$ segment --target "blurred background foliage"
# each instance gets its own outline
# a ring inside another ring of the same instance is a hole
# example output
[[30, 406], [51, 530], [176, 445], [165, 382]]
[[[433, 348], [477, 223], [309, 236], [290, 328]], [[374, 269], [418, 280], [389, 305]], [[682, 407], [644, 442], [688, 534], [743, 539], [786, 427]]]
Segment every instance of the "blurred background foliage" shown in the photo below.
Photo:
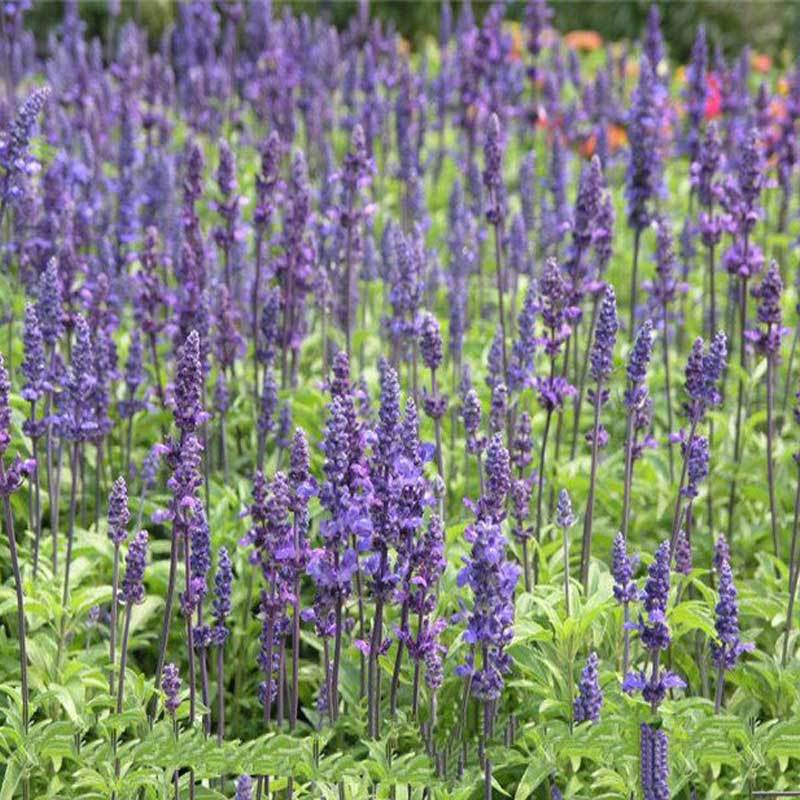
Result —
[[[795, 58], [800, 46], [800, 0], [669, 0], [660, 3], [663, 31], [673, 59], [681, 63], [687, 59], [697, 23], [705, 23], [712, 42], [718, 43], [728, 55], [739, 52], [746, 42], [757, 51], [765, 52], [783, 61]], [[553, 24], [560, 31], [592, 29], [611, 41], [635, 40], [642, 30], [651, 3], [647, 0], [554, 0], [551, 4], [554, 13]], [[439, 23], [440, 0], [372, 0], [370, 14], [391, 22], [403, 37], [418, 45], [425, 36], [436, 35]], [[136, 16], [148, 29], [155, 43], [174, 15], [179, 0], [122, 0], [121, 20]], [[295, 11], [327, 15], [338, 27], [344, 27], [350, 17], [358, 12], [358, 0], [274, 0], [273, 6], [291, 5]], [[62, 0], [36, 0], [27, 18], [29, 25], [43, 42], [49, 29], [58, 23], [64, 13]], [[106, 36], [110, 28], [107, 0], [80, 0], [80, 12], [92, 35]], [[510, 18], [523, 19], [524, 2], [507, 2]], [[481, 17], [490, 3], [479, 0], [472, 3], [477, 17]], [[459, 2], [453, 2], [454, 11], [458, 12]]]

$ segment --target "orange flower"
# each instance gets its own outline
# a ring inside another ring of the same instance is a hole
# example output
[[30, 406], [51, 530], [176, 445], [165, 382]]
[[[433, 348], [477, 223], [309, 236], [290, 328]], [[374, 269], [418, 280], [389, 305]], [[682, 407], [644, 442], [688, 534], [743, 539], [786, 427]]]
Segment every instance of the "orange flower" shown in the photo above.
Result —
[[596, 148], [596, 136], [592, 133], [580, 143], [578, 149], [581, 156], [586, 159], [590, 159], [594, 155]]
[[406, 56], [410, 54], [411, 49], [409, 41], [401, 36], [397, 36], [397, 53], [400, 55]]
[[772, 67], [772, 61], [769, 55], [761, 53], [751, 53], [751, 66], [755, 71], [763, 74], [769, 72]]
[[769, 106], [769, 117], [774, 121], [781, 121], [787, 118], [787, 110], [785, 101], [783, 99], [773, 98]]
[[514, 22], [510, 24], [511, 41], [512, 45], [510, 55], [512, 60], [519, 61], [522, 59], [523, 51], [523, 38], [521, 28], [518, 22]]
[[776, 86], [777, 93], [783, 96], [787, 96], [789, 92], [789, 83], [785, 77], [781, 77], [777, 82], [777, 88]]
[[609, 146], [612, 153], [616, 153], [618, 150], [627, 145], [628, 139], [626, 130], [621, 126], [613, 124], [609, 124], [608, 129], [608, 136]]
[[568, 33], [564, 36], [563, 40], [568, 48], [584, 52], [593, 52], [599, 49], [603, 46], [603, 38], [598, 32], [589, 30], [576, 30]]

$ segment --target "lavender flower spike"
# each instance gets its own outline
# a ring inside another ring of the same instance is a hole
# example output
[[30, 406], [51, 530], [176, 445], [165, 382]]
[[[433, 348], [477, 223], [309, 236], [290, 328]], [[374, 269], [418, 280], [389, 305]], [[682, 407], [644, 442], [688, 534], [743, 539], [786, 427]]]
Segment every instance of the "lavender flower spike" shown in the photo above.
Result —
[[124, 601], [133, 605], [143, 603], [145, 594], [143, 582], [146, 564], [148, 545], [148, 535], [146, 531], [140, 531], [129, 546], [126, 563], [126, 573], [122, 587], [121, 596]]
[[[716, 614], [715, 627], [718, 639], [711, 644], [712, 659], [718, 671], [715, 706], [716, 714], [720, 711], [723, 699], [724, 681], [724, 674], [735, 667], [741, 655], [753, 649], [755, 645], [742, 643], [740, 639], [738, 600], [729, 559], [723, 556], [718, 567], [719, 577], [719, 598], [715, 610]], [[717, 551], [725, 549], [720, 546]], [[724, 537], [719, 537], [724, 543]]]
[[642, 722], [640, 729], [641, 733], [640, 752], [640, 776], [643, 800], [668, 800], [671, 796], [669, 785], [668, 740], [664, 731]]
[[164, 666], [163, 671], [161, 687], [165, 697], [165, 708], [169, 715], [174, 719], [175, 715], [180, 704], [181, 679], [177, 666], [173, 663], [169, 663]]
[[603, 694], [599, 686], [598, 665], [598, 655], [593, 651], [588, 657], [579, 682], [579, 696], [574, 700], [573, 715], [574, 723], [589, 722], [595, 723], [599, 721], [603, 700]]

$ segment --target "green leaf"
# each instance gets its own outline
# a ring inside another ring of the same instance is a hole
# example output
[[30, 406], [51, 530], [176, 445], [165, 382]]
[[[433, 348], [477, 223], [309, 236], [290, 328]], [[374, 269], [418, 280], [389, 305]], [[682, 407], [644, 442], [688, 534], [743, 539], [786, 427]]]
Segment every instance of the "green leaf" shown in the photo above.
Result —
[[514, 800], [526, 800], [548, 776], [551, 770], [551, 766], [547, 762], [530, 763], [524, 773], [518, 785], [514, 796]]

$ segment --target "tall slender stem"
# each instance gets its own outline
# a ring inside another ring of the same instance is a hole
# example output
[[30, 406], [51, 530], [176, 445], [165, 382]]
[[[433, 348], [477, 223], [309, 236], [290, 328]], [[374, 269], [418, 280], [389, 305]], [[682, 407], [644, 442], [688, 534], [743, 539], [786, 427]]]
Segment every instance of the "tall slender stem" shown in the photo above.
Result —
[[508, 386], [508, 369], [506, 339], [506, 331], [504, 305], [504, 286], [502, 252], [502, 233], [500, 225], [498, 223], [494, 228], [495, 251], [496, 263], [496, 280], [498, 299], [498, 311], [502, 348], [501, 347], [504, 381]]
[[[194, 632], [191, 614], [186, 614], [186, 623], [188, 658], [189, 695], [190, 700], [189, 717], [189, 726], [191, 729], [194, 725], [196, 710], [196, 682]], [[191, 546], [190, 537], [186, 536], [183, 544], [185, 579], [185, 590], [188, 597], [190, 591], [189, 583], [191, 579], [190, 556]], [[189, 769], [189, 794], [190, 800], [195, 800], [194, 769]]]
[[166, 399], [163, 386], [161, 374], [160, 363], [157, 347], [156, 334], [151, 332], [149, 335], [150, 349], [156, 381], [156, 392], [162, 409], [166, 407]]
[[352, 355], [352, 329], [351, 310], [353, 289], [352, 264], [352, 197], [349, 197], [348, 206], [348, 223], [346, 236], [345, 259], [345, 318], [344, 322], [345, 326], [346, 351], [349, 361]]
[[526, 591], [530, 591], [531, 586], [538, 582], [539, 566], [539, 546], [541, 534], [541, 525], [544, 477], [544, 470], [547, 442], [552, 416], [552, 412], [549, 408], [546, 413], [545, 427], [543, 432], [539, 464], [539, 471], [537, 477], [537, 495], [536, 522], [534, 531], [534, 535], [537, 545], [533, 560], [533, 574], [532, 583], [530, 574], [525, 574]]
[[574, 459], [577, 451], [577, 444], [579, 436], [581, 414], [585, 387], [591, 352], [591, 343], [593, 339], [599, 305], [597, 294], [592, 300], [592, 312], [583, 355], [574, 407], [572, 438], [570, 452], [570, 460]]
[[673, 434], [673, 416], [670, 369], [668, 334], [667, 307], [665, 302], [662, 309], [663, 319], [663, 340], [662, 344], [663, 362], [665, 374], [665, 391], [667, 410], [668, 440], [667, 444], [670, 476], [670, 482], [674, 482], [674, 457], [672, 444], [669, 440], [669, 435]]
[[[12, 570], [14, 579], [17, 607], [17, 631], [19, 652], [20, 674], [20, 685], [22, 720], [23, 732], [27, 736], [29, 729], [29, 698], [28, 665], [26, 639], [26, 624], [24, 595], [12, 512], [9, 495], [3, 494], [3, 509]], [[26, 775], [23, 784], [23, 793], [25, 800], [29, 799], [30, 793], [29, 779]], [[5, 466], [0, 458], [0, 482], [5, 483]]]
[[774, 458], [773, 453], [775, 432], [774, 427], [774, 356], [768, 353], [767, 359], [767, 471], [772, 539], [775, 557], [780, 559], [780, 549], [778, 532], [777, 509], [774, 476]]
[[[741, 281], [740, 310], [740, 345], [739, 360], [740, 372], [737, 390], [737, 405], [734, 447], [734, 464], [738, 466], [741, 455], [741, 430], [744, 393], [744, 379], [746, 367], [746, 335], [747, 313], [747, 278], [743, 277]], [[728, 540], [730, 544], [733, 528], [733, 514], [736, 502], [737, 480], [736, 473], [731, 483], [728, 508]], [[745, 240], [745, 254], [747, 251], [747, 245]]]
[[255, 270], [251, 296], [251, 332], [253, 344], [253, 388], [254, 406], [257, 417], [259, 402], [259, 319], [258, 310], [260, 298], [260, 287], [262, 267], [262, 247], [264, 231], [262, 225], [257, 225], [255, 233], [254, 245], [255, 255]]
[[638, 266], [640, 246], [640, 242], [642, 230], [637, 227], [634, 234], [634, 240], [633, 259], [631, 275], [631, 283], [629, 327], [629, 334], [632, 342], [635, 332], [636, 300], [637, 296]]
[[339, 697], [338, 684], [341, 655], [342, 635], [343, 632], [342, 627], [343, 622], [342, 607], [343, 602], [340, 597], [337, 601], [335, 616], [335, 630], [333, 663], [329, 695], [330, 713], [331, 721], [335, 723], [338, 719]]
[[621, 532], [623, 537], [627, 542], [629, 529], [633, 464], [634, 437], [633, 420], [633, 409], [628, 409], [627, 414], [625, 456], [625, 464], [623, 494], [623, 509], [621, 527]]
[[691, 451], [692, 442], [696, 434], [697, 422], [693, 421], [691, 425], [688, 437], [686, 441], [682, 463], [682, 469], [677, 491], [673, 519], [670, 551], [673, 555], [676, 545], [678, 532], [680, 528], [680, 524], [682, 517], [681, 507], [683, 495], [682, 492], [688, 468], [688, 455]]
[[623, 645], [623, 676], [627, 675], [630, 659], [630, 632], [628, 628], [628, 624], [630, 619], [630, 611], [628, 602], [626, 601], [623, 605], [624, 624], [623, 629], [624, 644]]
[[724, 684], [725, 670], [724, 663], [720, 663], [717, 673], [717, 681], [715, 697], [715, 714], [719, 714], [721, 710], [723, 702]]
[[[169, 638], [177, 577], [178, 559], [178, 535], [173, 524], [170, 553], [170, 563], [166, 598], [159, 644], [159, 650], [155, 675], [155, 686], [160, 686], [161, 678], [166, 656], [166, 652]], [[150, 718], [151, 724], [155, 716], [156, 700], [154, 699]]]
[[710, 294], [709, 334], [708, 335], [710, 341], [717, 332], [715, 273], [715, 249], [712, 244], [708, 249], [708, 257], [707, 261], [709, 278]]
[[794, 607], [798, 581], [798, 565], [797, 561], [798, 555], [798, 530], [800, 526], [800, 462], [798, 468], [797, 485], [795, 497], [793, 528], [790, 550], [789, 573], [789, 595], [781, 663], [784, 668], [787, 662], [789, 638], [793, 623]]
[[79, 446], [78, 442], [73, 442], [70, 462], [71, 468], [71, 483], [67, 546], [65, 565], [65, 575], [62, 599], [62, 611], [58, 651], [59, 659], [63, 651], [66, 628], [67, 613], [70, 591], [70, 573], [75, 523], [78, 474], [77, 470]]
[[[120, 670], [118, 681], [116, 704], [116, 712], [118, 716], [122, 714], [123, 708], [125, 676], [127, 664], [127, 656], [129, 635], [133, 604], [131, 600], [126, 603], [122, 640], [121, 645]], [[119, 778], [120, 774], [120, 763], [117, 753], [117, 735], [115, 731], [112, 735], [112, 748], [114, 755], [115, 778]]]
[[586, 512], [584, 516], [584, 524], [581, 557], [581, 581], [586, 595], [588, 589], [588, 576], [591, 551], [591, 544], [597, 462], [598, 449], [600, 409], [601, 405], [603, 388], [602, 383], [598, 382], [596, 389], [594, 407], [594, 419], [592, 441], [589, 491]]
[[[492, 800], [492, 765], [488, 755], [484, 755], [484, 800]], [[491, 730], [491, 704], [488, 700], [483, 703], [483, 731], [484, 741], [488, 742]]]
[[[295, 577], [292, 619], [292, 686], [290, 695], [289, 718], [289, 724], [290, 730], [295, 730], [299, 706], [299, 674], [300, 642], [300, 578], [299, 574]], [[295, 521], [295, 531], [297, 526]]]
[[224, 740], [225, 732], [225, 699], [224, 676], [224, 649], [223, 645], [218, 645], [217, 650], [217, 700], [218, 710], [217, 733], [217, 741], [220, 746]]
[[109, 658], [110, 662], [109, 679], [109, 690], [112, 697], [114, 693], [114, 684], [116, 657], [117, 610], [118, 605], [119, 585], [119, 545], [115, 541], [114, 548], [113, 568], [112, 577], [112, 598], [110, 608], [109, 639]]
[[563, 527], [563, 560], [564, 582], [564, 591], [566, 615], [568, 618], [571, 614], [570, 591], [569, 536], [568, 527]]
[[792, 384], [792, 380], [793, 364], [797, 348], [798, 340], [800, 337], [800, 321], [795, 327], [790, 350], [790, 354], [787, 362], [783, 398], [781, 414], [781, 427], [785, 421], [789, 395]]
[[380, 693], [378, 683], [379, 679], [378, 672], [378, 652], [381, 646], [383, 634], [383, 611], [384, 605], [382, 597], [378, 596], [375, 606], [375, 620], [370, 645], [368, 664], [368, 724], [370, 738], [378, 739], [380, 727]]
[[[33, 560], [33, 577], [36, 578], [38, 573], [39, 554], [40, 550], [42, 529], [41, 498], [41, 472], [38, 454], [38, 436], [33, 435], [31, 439], [32, 456], [36, 465], [36, 469], [34, 477], [34, 510], [33, 514], [32, 527], [35, 533]], [[32, 424], [35, 424], [35, 413], [36, 403], [32, 400], [30, 419]]]

